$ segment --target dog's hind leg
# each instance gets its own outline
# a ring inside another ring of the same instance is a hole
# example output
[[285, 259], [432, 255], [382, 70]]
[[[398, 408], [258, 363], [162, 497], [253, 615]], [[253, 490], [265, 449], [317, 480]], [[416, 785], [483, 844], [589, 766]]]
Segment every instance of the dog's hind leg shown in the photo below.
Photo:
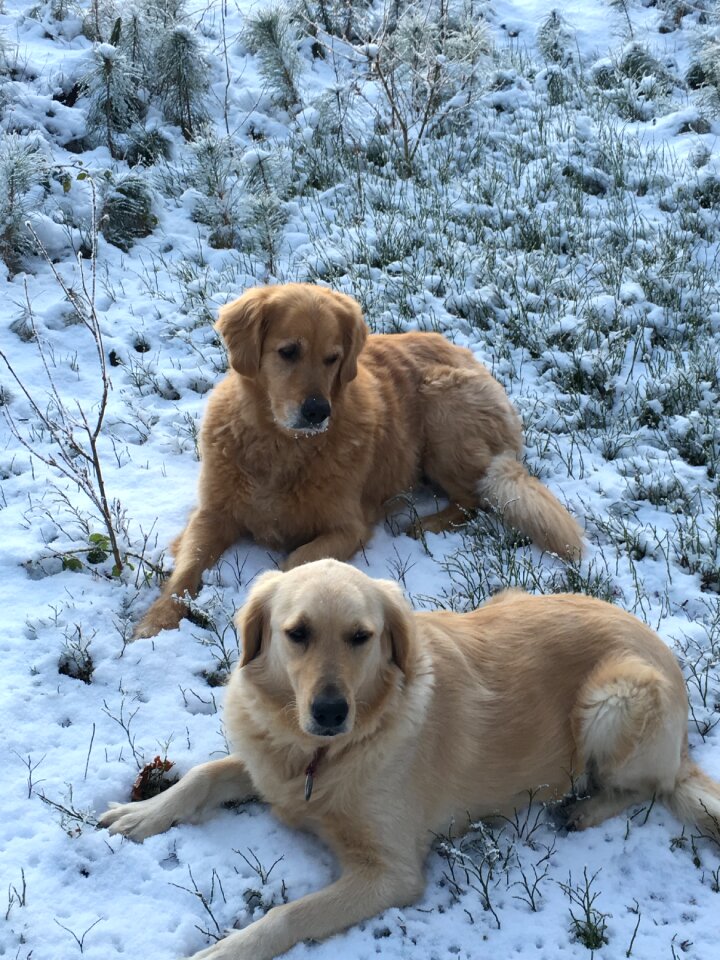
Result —
[[474, 511], [471, 503], [467, 501], [467, 506], [463, 506], [456, 500], [446, 507], [432, 514], [417, 518], [407, 530], [408, 535], [416, 539], [422, 539], [422, 535], [426, 533], [433, 533], [452, 532], [465, 524]]
[[595, 761], [592, 757], [587, 761], [585, 773], [574, 782], [572, 792], [557, 803], [548, 806], [549, 817], [557, 828], [573, 831], [596, 825], [611, 817], [620, 813], [636, 801], [643, 799], [637, 792], [608, 789], [601, 781]]
[[429, 371], [419, 390], [424, 400], [425, 441], [422, 465], [423, 472], [431, 482], [446, 494], [450, 502], [446, 508], [417, 520], [407, 532], [418, 539], [424, 532], [437, 533], [454, 530], [466, 523], [473, 513], [488, 506], [478, 491], [478, 484], [496, 453], [508, 451], [514, 456], [522, 449], [520, 423], [501, 386], [481, 366], [473, 364], [470, 368], [439, 366]]
[[[451, 501], [463, 510], [490, 509], [497, 511], [505, 522], [532, 539], [538, 546], [567, 558], [578, 559], [582, 553], [582, 534], [575, 520], [545, 486], [529, 474], [519, 459], [523, 446], [520, 420], [500, 384], [485, 370], [478, 365], [470, 369], [437, 368], [422, 385], [421, 392], [425, 399], [425, 447], [423, 469], [428, 478], [444, 490]], [[422, 526], [431, 531], [437, 528], [438, 520], [432, 517]]]
[[636, 657], [610, 658], [595, 669], [581, 689], [571, 719], [578, 754], [583, 757], [587, 780], [587, 797], [578, 796], [571, 804], [566, 818], [569, 826], [579, 829], [598, 824], [635, 802], [648, 801], [656, 794], [661, 795], [671, 789], [678, 775], [685, 738], [686, 720], [674, 705], [666, 677], [650, 664]]

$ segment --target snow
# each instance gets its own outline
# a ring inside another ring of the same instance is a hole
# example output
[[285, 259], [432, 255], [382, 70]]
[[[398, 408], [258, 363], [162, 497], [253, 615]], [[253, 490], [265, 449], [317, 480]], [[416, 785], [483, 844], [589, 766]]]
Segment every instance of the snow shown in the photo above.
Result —
[[[27, 212], [58, 273], [74, 292], [93, 284], [112, 388], [100, 448], [109, 495], [119, 503], [124, 548], [168, 567], [167, 547], [193, 508], [198, 471], [195, 442], [208, 391], [222, 376], [225, 357], [210, 324], [219, 306], [257, 282], [317, 278], [359, 298], [376, 330], [437, 329], [475, 353], [502, 380], [527, 423], [527, 462], [588, 526], [587, 578], [609, 583], [614, 597], [709, 671], [688, 683], [698, 725], [717, 717], [717, 588], [686, 561], [717, 549], [717, 486], [702, 464], [679, 453], [717, 428], [716, 356], [704, 341], [709, 376], [693, 378], [653, 351], [650, 329], [664, 342], [681, 335], [686, 357], [696, 350], [689, 316], [697, 289], [680, 290], [681, 309], [666, 306], [680, 276], [626, 263], [617, 283], [603, 285], [613, 228], [605, 199], [582, 192], [577, 220], [559, 223], [552, 191], [564, 167], [609, 189], [600, 125], [580, 108], [564, 140], [560, 124], [546, 132], [553, 163], [535, 155], [537, 98], [552, 82], [541, 62], [536, 81], [498, 64], [476, 107], [495, 118], [478, 129], [483, 152], [526, 135], [527, 161], [478, 183], [469, 162], [464, 184], [436, 182], [437, 211], [424, 212], [421, 187], [400, 178], [387, 193], [368, 175], [356, 204], [357, 169], [348, 168], [346, 181], [287, 197], [281, 239], [270, 263], [239, 207], [239, 240], [234, 251], [211, 247], [208, 226], [195, 222], [200, 194], [187, 178], [193, 151], [151, 108], [150, 118], [171, 138], [171, 157], [151, 170], [133, 168], [152, 188], [155, 229], [124, 252], [100, 236], [96, 276], [73, 252], [85, 242], [92, 197], [86, 171], [102, 189], [106, 171], [129, 172], [104, 146], [76, 154], [65, 149], [84, 135], [88, 103], [53, 100], [90, 70], [93, 49], [75, 9], [61, 21], [42, 3], [36, 19], [25, 0], [5, 0], [0, 17], [13, 75], [1, 77], [2, 130], [34, 133], [68, 178], [32, 195]], [[184, 957], [201, 949], [225, 927], [243, 926], [285, 896], [294, 899], [329, 882], [337, 866], [320, 841], [284, 828], [258, 803], [223, 811], [201, 826], [179, 826], [138, 846], [94, 829], [94, 818], [113, 800], [127, 800], [140, 763], [167, 753], [179, 773], [226, 751], [221, 714], [223, 691], [205, 679], [237, 651], [229, 620], [256, 576], [282, 558], [244, 541], [207, 574], [197, 607], [215, 621], [215, 629], [183, 622], [178, 630], [129, 644], [131, 628], [157, 594], [157, 582], [136, 556], [120, 578], [111, 576], [112, 560], [77, 572], [62, 566], [103, 529], [77, 487], [29, 455], [3, 418], [0, 422], [0, 580], [3, 756], [0, 872], [8, 910], [0, 910], [0, 957], [51, 960]], [[491, 911], [463, 874], [458, 890], [448, 879], [450, 866], [436, 850], [428, 857], [426, 894], [414, 908], [393, 909], [321, 945], [298, 944], [287, 956], [316, 958], [585, 958], [591, 954], [572, 934], [568, 890], [592, 877], [609, 942], [595, 952], [605, 958], [716, 960], [720, 932], [717, 847], [698, 841], [658, 804], [582, 833], [560, 836], [544, 823], [532, 831], [507, 825], [496, 841], [509, 860], [491, 885]], [[241, 167], [251, 174], [277, 158], [289, 183], [300, 176], [289, 158], [332, 140], [333, 104], [348, 92], [347, 79], [302, 46], [304, 108], [280, 110], [239, 34], [252, 2], [191, 4], [187, 28], [201, 40], [212, 67], [211, 123], [243, 146]], [[92, 420], [100, 399], [98, 353], [47, 263], [32, 257], [21, 272], [0, 271], [0, 347], [43, 410], [49, 402], [47, 377], [28, 323], [31, 313], [55, 388], [72, 412], [78, 403]], [[677, 84], [659, 114], [643, 121], [607, 115], [640, 153], [661, 150], [675, 173], [649, 171], [647, 195], [634, 183], [624, 211], [652, 255], [660, 242], [654, 228], [683, 191], [718, 175], [717, 118], [704, 135], [687, 128], [707, 112], [703, 99]], [[467, 546], [460, 534], [427, 537], [427, 546], [381, 527], [354, 564], [371, 576], [398, 578], [416, 607], [468, 602], [459, 563]], [[504, 548], [501, 532], [489, 523], [475, 556], [480, 595], [513, 581], [538, 591], [551, 588], [564, 567], [530, 547]], [[625, 14], [604, 0], [568, 0], [560, 10], [583, 68], [615, 65], [627, 41]], [[537, 30], [556, 5], [548, 0], [493, 0], [485, 5], [492, 43], [499, 51], [534, 50]], [[658, 34], [661, 7], [628, 2], [635, 37], [680, 78], [690, 60], [694, 14], [672, 34]], [[359, 152], [370, 146], [380, 94], [366, 67], [381, 49], [371, 41], [355, 49], [358, 99], [342, 120]], [[23, 435], [45, 453], [53, 448], [18, 386], [0, 364], [0, 393]], [[720, 779], [720, 727], [689, 726], [694, 757], [708, 773]], [[504, 311], [510, 325], [523, 309], [537, 317], [537, 343], [505, 339], [486, 319]], [[89, 685], [57, 671], [64, 649], [86, 643], [95, 668]], [[599, 368], [618, 419], [581, 436], [599, 403], [589, 384]], [[696, 260], [708, 264], [717, 290], [717, 234], [702, 241], [687, 222]], [[556, 270], [549, 279], [524, 229], [535, 215]], [[638, 402], [663, 433], [625, 429], [622, 405]], [[720, 317], [712, 286], [703, 293], [716, 348]], [[598, 255], [571, 261], [586, 228]], [[571, 311], [559, 291], [592, 280]], [[644, 324], [644, 354], [634, 355], [630, 334]], [[538, 879], [536, 911], [528, 904], [523, 881]], [[604, 332], [629, 344], [616, 362]], [[672, 395], [692, 393], [694, 406], [675, 412]], [[699, 144], [710, 154], [702, 171], [691, 166]], [[233, 82], [225, 92], [224, 35]], [[693, 510], [697, 525], [677, 526]]]

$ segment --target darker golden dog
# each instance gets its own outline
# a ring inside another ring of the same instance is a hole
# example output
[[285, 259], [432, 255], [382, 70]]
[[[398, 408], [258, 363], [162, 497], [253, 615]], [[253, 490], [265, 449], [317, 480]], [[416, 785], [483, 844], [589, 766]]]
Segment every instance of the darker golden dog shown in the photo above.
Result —
[[541, 547], [569, 558], [582, 552], [579, 527], [551, 493], [527, 472], [518, 459], [523, 447], [519, 418], [501, 386], [469, 352], [432, 333], [369, 336], [359, 305], [349, 297], [307, 283], [252, 289], [221, 310], [217, 326], [227, 346], [231, 369], [209, 398], [201, 434], [202, 465], [197, 508], [174, 545], [175, 568], [160, 597], [140, 623], [135, 636], [150, 636], [177, 625], [186, 608], [174, 598], [197, 592], [202, 572], [243, 536], [288, 552], [285, 569], [325, 557], [347, 560], [371, 537], [373, 525], [383, 518], [387, 501], [426, 478], [446, 493], [451, 505], [423, 521], [424, 529], [435, 533], [465, 521], [468, 511], [491, 506]]
[[324, 889], [275, 908], [259, 920], [195, 955], [194, 960], [271, 960], [301, 940], [321, 939], [392, 906], [414, 902], [424, 890], [423, 865], [433, 835], [495, 813], [509, 816], [527, 803], [528, 790], [551, 801], [564, 795], [574, 780], [577, 793], [559, 805], [565, 821], [579, 829], [597, 824], [635, 802], [662, 801], [680, 817], [715, 832], [720, 821], [720, 786], [703, 774], [687, 755], [687, 693], [676, 659], [655, 633], [630, 614], [601, 601], [576, 595], [536, 597], [511, 590], [471, 613], [430, 612], [413, 614], [395, 583], [373, 580], [346, 564], [327, 559], [287, 572], [262, 575], [237, 621], [242, 635], [242, 661], [232, 676], [225, 700], [225, 725], [233, 753], [195, 768], [165, 793], [143, 802], [112, 806], [99, 820], [111, 830], [140, 841], [181, 821], [194, 821], [225, 801], [261, 796], [286, 823], [315, 831], [333, 848], [343, 869], [339, 879]]

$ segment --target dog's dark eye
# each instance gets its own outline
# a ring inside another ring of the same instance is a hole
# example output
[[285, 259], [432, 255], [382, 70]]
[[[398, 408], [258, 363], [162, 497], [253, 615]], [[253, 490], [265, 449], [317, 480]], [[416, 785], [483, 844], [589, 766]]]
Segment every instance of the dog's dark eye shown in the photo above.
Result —
[[327, 366], [331, 366], [335, 364], [339, 359], [339, 355], [334, 355], [324, 359], [323, 363]]
[[353, 646], [360, 646], [366, 643], [371, 638], [372, 634], [370, 631], [360, 629], [350, 636], [350, 644]]
[[307, 626], [303, 624], [301, 624], [293, 628], [286, 630], [286, 635], [292, 642], [300, 644], [308, 641], [310, 632]]
[[278, 354], [284, 359], [290, 361], [297, 359], [299, 354], [299, 348], [297, 344], [289, 344], [278, 348]]

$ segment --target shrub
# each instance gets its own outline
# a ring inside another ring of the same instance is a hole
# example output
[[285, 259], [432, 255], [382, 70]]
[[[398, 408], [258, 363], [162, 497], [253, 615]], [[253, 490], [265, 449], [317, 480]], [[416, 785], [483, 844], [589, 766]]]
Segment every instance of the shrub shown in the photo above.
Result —
[[144, 180], [136, 176], [130, 175], [111, 183], [107, 190], [102, 207], [100, 230], [107, 241], [127, 252], [135, 240], [150, 234], [157, 222], [152, 210], [152, 199], [150, 191]]
[[125, 140], [121, 137], [139, 120], [143, 106], [137, 95], [137, 73], [132, 63], [118, 47], [108, 43], [100, 43], [93, 52], [93, 65], [80, 84], [89, 101], [87, 124], [88, 130], [95, 139], [106, 144], [110, 155], [116, 159], [125, 153]]
[[185, 26], [175, 26], [167, 31], [161, 39], [156, 50], [153, 77], [153, 85], [161, 100], [166, 119], [179, 125], [184, 137], [189, 140], [194, 139], [198, 127], [207, 117], [200, 100], [209, 88], [209, 68], [198, 41], [191, 31]]
[[0, 144], [0, 257], [13, 273], [20, 269], [23, 259], [33, 247], [32, 237], [26, 226], [26, 221], [32, 214], [44, 192], [44, 183], [49, 171], [41, 140], [31, 135], [13, 134], [8, 135]]

